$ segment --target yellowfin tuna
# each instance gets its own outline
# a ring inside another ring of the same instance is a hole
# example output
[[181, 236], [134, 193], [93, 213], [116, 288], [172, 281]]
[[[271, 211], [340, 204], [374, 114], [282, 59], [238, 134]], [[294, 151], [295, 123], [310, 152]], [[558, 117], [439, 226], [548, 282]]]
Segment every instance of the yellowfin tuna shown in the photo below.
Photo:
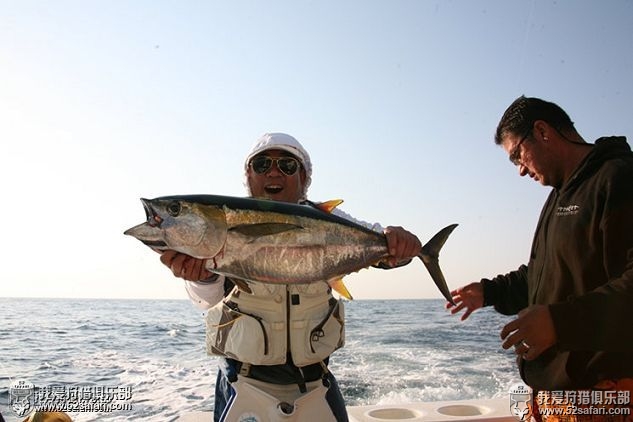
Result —
[[[341, 281], [343, 276], [377, 264], [389, 257], [385, 235], [329, 213], [341, 201], [329, 201], [317, 209], [311, 206], [248, 198], [208, 195], [189, 195], [142, 199], [148, 221], [124, 231], [126, 235], [131, 235], [156, 251], [173, 250], [198, 258], [207, 260], [207, 269], [212, 272], [251, 282], [286, 284], [326, 281], [341, 294], [351, 300], [351, 296]], [[439, 265], [439, 251], [457, 224], [453, 224], [441, 230], [423, 247], [420, 257], [443, 296], [451, 303], [452, 298]]]

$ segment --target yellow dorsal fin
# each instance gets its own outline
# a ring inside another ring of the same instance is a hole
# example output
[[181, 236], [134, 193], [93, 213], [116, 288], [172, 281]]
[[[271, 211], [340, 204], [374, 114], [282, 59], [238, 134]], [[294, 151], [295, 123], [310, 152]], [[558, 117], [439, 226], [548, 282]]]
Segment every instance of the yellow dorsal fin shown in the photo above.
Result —
[[333, 289], [337, 292], [343, 297], [347, 298], [349, 300], [353, 300], [353, 298], [350, 293], [346, 286], [344, 284], [342, 278], [337, 278], [339, 279], [335, 279], [328, 281], [328, 283], [332, 289]]
[[335, 200], [330, 200], [328, 201], [315, 204], [318, 209], [327, 213], [331, 213], [336, 207], [342, 203], [343, 203], [343, 200], [339, 199], [333, 199]]

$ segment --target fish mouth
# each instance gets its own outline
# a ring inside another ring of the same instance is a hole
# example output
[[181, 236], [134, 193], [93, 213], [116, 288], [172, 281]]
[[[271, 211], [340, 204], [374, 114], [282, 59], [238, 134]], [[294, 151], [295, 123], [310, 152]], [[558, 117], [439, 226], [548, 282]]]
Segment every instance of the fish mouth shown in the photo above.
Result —
[[151, 240], [142, 240], [142, 243], [153, 249], [166, 249], [168, 246], [166, 242], [158, 240], [155, 241]]
[[141, 198], [142, 203], [146, 214], [147, 220], [143, 223], [133, 227], [123, 233], [136, 238], [146, 245], [154, 249], [167, 249], [167, 243], [160, 237], [160, 227], [163, 221], [163, 220], [158, 214], [152, 206], [150, 200], [143, 198]]
[[159, 228], [163, 220], [156, 212], [152, 206], [150, 200], [144, 198], [140, 198], [142, 203], [146, 214], [147, 219], [147, 223], [150, 227], [154, 227]]

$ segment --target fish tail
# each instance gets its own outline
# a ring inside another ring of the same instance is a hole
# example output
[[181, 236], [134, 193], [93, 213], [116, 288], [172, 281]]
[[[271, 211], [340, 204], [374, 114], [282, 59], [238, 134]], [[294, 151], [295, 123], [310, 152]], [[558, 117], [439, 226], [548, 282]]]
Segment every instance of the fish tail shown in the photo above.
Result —
[[422, 247], [422, 251], [418, 256], [423, 262], [437, 287], [448, 302], [455, 304], [453, 300], [443, 274], [439, 265], [439, 253], [448, 237], [457, 226], [457, 224], [452, 224], [442, 229], [436, 234]]

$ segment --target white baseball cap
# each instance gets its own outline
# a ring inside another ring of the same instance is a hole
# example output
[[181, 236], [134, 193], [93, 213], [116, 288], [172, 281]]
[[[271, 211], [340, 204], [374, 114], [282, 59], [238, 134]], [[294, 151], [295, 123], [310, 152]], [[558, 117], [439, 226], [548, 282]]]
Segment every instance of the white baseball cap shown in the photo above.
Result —
[[[304, 198], [311, 183], [312, 169], [312, 164], [309, 154], [296, 138], [284, 133], [264, 133], [256, 142], [247, 156], [244, 165], [245, 175], [251, 159], [262, 152], [269, 150], [282, 150], [291, 154], [299, 160], [306, 172], [306, 179], [304, 185], [304, 190], [303, 194]], [[250, 189], [247, 182], [245, 182], [246, 187], [251, 195]]]

